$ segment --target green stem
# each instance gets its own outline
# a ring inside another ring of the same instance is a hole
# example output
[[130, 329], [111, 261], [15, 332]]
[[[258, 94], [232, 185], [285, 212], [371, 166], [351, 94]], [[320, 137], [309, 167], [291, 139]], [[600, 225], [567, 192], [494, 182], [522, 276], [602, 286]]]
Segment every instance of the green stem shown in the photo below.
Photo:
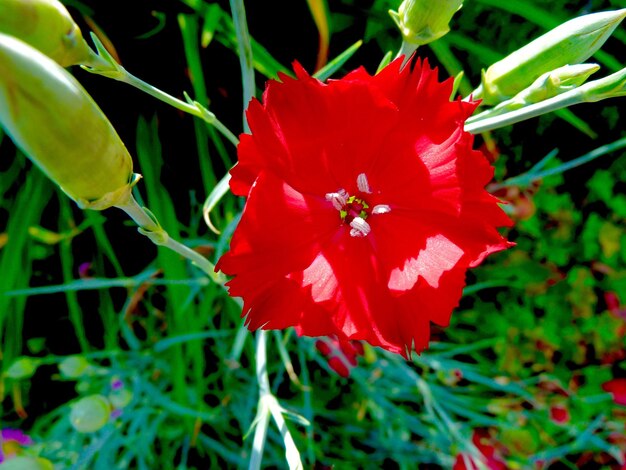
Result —
[[465, 130], [473, 134], [481, 133], [503, 127], [566, 107], [585, 102], [584, 96], [577, 88], [570, 91], [538, 103], [531, 104], [520, 109], [496, 116], [489, 117], [489, 115], [482, 118], [480, 114], [468, 119], [465, 125]]
[[118, 80], [130, 85], [182, 111], [190, 114], [204, 120], [208, 124], [214, 127], [236, 147], [240, 140], [222, 123], [217, 118], [213, 113], [197, 102], [193, 105], [168, 94], [138, 78], [120, 66], [120, 70], [124, 73]]
[[114, 59], [96, 36], [93, 33], [91, 36], [97, 48], [98, 54], [93, 53], [91, 58], [81, 67], [89, 72], [117, 80], [132, 86], [182, 111], [197, 117], [203, 120], [209, 125], [214, 127], [236, 146], [239, 142], [238, 138], [225, 126], [219, 121], [213, 113], [196, 101], [193, 101], [186, 95], [188, 102], [183, 101], [149, 84], [130, 73]]
[[216, 273], [214, 265], [208, 260], [193, 250], [179, 242], [171, 238], [167, 234], [153, 217], [147, 211], [147, 210], [139, 205], [132, 195], [131, 195], [127, 202], [116, 207], [125, 211], [138, 225], [142, 234], [148, 236], [155, 244], [167, 247], [184, 257], [190, 260], [203, 271], [215, 282], [223, 285], [225, 281], [222, 275]]
[[575, 159], [564, 163], [556, 167], [540, 171], [541, 167], [537, 168], [537, 165], [527, 172], [523, 174], [508, 179], [499, 184], [494, 185], [489, 189], [493, 192], [504, 187], [513, 186], [518, 186], [527, 187], [535, 181], [557, 174], [559, 174], [587, 163], [597, 158], [621, 149], [626, 147], [626, 136], [613, 142], [599, 147], [590, 152]]
[[261, 468], [262, 458], [267, 437], [267, 433], [269, 421], [270, 413], [266, 398], [270, 393], [269, 380], [267, 370], [266, 340], [267, 336], [265, 330], [258, 330], [256, 336], [256, 371], [257, 381], [259, 385], [259, 397], [257, 413], [255, 420], [256, 426], [253, 440], [251, 457], [249, 464], [249, 470], [257, 470]]
[[[255, 94], [255, 86], [254, 67], [251, 42], [248, 30], [244, 5], [243, 0], [230, 0], [230, 4], [238, 45], [238, 51], [242, 73], [243, 95], [243, 103], [244, 111], [248, 106], [248, 104]], [[244, 116], [243, 125], [245, 132], [250, 131], [247, 122]]]
[[400, 57], [400, 56], [404, 56], [404, 60], [403, 63], [406, 63], [414, 52], [418, 49], [418, 45], [410, 43], [406, 41], [403, 41], [399, 50], [396, 56], [396, 59]]

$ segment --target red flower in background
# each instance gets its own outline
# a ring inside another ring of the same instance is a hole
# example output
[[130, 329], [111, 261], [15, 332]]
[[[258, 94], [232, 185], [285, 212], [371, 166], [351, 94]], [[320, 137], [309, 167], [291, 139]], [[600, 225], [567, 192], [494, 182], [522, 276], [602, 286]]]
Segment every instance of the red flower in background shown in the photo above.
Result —
[[341, 341], [335, 338], [329, 338], [326, 340], [317, 340], [316, 347], [321, 354], [328, 358], [328, 364], [336, 373], [345, 378], [349, 377], [351, 369], [357, 365], [357, 356], [364, 356], [364, 349], [362, 344], [357, 341]]
[[430, 322], [446, 326], [461, 296], [467, 269], [480, 263], [489, 254], [511, 246], [495, 228], [511, 224], [493, 197], [483, 189], [494, 173], [483, 155], [472, 149], [473, 137], [462, 129], [477, 104], [450, 100], [452, 81], [438, 82], [436, 73], [426, 63], [403, 67], [398, 59], [373, 77], [360, 67], [342, 79], [321, 83], [295, 64], [296, 79], [281, 74], [282, 82], [269, 81], [262, 102], [253, 99], [246, 114], [252, 134], [242, 134], [230, 185], [234, 193], [248, 198], [229, 250], [216, 267], [234, 278], [228, 283], [231, 295], [242, 297], [249, 328], [281, 329], [294, 326], [301, 335], [316, 336], [336, 335], [341, 340], [362, 340], [406, 356], [413, 348], [418, 352], [428, 346]]
[[499, 444], [492, 439], [487, 430], [477, 429], [473, 431], [472, 440], [473, 443], [480, 454], [479, 456], [473, 456], [469, 454], [458, 454], [452, 470], [477, 470], [483, 468], [490, 470], [506, 470], [507, 467], [498, 449]]
[[619, 405], [626, 406], [626, 378], [615, 378], [603, 383], [602, 385], [602, 389], [607, 392], [611, 394], [615, 403]]

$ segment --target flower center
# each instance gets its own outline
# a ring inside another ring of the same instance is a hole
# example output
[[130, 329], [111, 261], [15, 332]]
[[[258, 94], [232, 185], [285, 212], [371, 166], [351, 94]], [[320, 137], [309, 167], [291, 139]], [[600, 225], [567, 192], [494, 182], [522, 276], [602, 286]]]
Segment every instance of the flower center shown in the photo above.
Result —
[[[390, 212], [390, 206], [383, 204], [377, 205], [370, 209], [370, 206], [363, 197], [358, 197], [354, 195], [349, 195], [343, 188], [338, 191], [331, 193], [327, 193], [325, 197], [339, 213], [341, 220], [351, 227], [350, 235], [354, 237], [362, 237], [367, 236], [371, 230], [369, 223], [365, 220], [371, 215], [382, 214]], [[359, 193], [367, 195], [372, 193], [366, 174], [362, 173], [357, 176], [357, 186]]]
[[347, 200], [345, 206], [339, 211], [342, 220], [344, 220], [349, 225], [355, 218], [359, 217], [363, 219], [367, 218], [369, 214], [368, 210], [370, 206], [362, 199], [358, 198], [355, 196], [350, 196]]

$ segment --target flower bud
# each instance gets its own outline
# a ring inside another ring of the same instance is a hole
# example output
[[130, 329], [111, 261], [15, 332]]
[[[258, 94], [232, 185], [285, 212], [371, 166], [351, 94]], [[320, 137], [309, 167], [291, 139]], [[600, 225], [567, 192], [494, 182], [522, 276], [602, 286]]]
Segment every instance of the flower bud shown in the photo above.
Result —
[[80, 399], [71, 406], [70, 419], [71, 424], [79, 433], [92, 433], [98, 431], [108, 423], [111, 411], [111, 406], [108, 400], [103, 395], [91, 395]]
[[491, 117], [515, 110], [531, 104], [540, 102], [576, 88], [582, 85], [589, 77], [592, 74], [599, 70], [599, 65], [595, 64], [577, 64], [575, 65], [567, 65], [546, 73], [537, 78], [529, 87], [523, 90], [510, 99], [500, 103], [495, 107], [485, 112], [482, 116], [488, 115]]
[[441, 37], [450, 31], [449, 24], [452, 17], [462, 6], [464, 0], [404, 0], [396, 12], [391, 10], [389, 12], [400, 30], [404, 41], [418, 46], [429, 43]]
[[50, 460], [32, 456], [16, 456], [1, 463], [0, 468], [2, 470], [54, 470], [54, 466]]
[[37, 369], [38, 365], [38, 361], [32, 358], [28, 357], [20, 357], [13, 362], [11, 366], [5, 371], [5, 376], [12, 379], [16, 380], [20, 380], [27, 379], [33, 376]]
[[131, 157], [109, 121], [76, 79], [58, 64], [27, 44], [15, 38], [0, 33], [0, 123], [11, 137], [18, 147], [73, 199], [83, 208], [102, 209], [127, 202], [130, 192], [138, 177], [133, 177]]
[[579, 90], [583, 97], [583, 101], [590, 102], [594, 102], [609, 98], [624, 96], [626, 96], [626, 68], [621, 70], [601, 79], [596, 80], [587, 83], [579, 88]]
[[63, 377], [70, 379], [76, 379], [88, 374], [91, 368], [91, 366], [85, 358], [81, 356], [69, 356], [61, 361], [58, 366], [61, 373]]
[[56, 0], [0, 0], [0, 33], [11, 35], [29, 44], [64, 67], [86, 62], [93, 53], [83, 38], [80, 30], [63, 4]]
[[585, 60], [597, 51], [626, 16], [626, 9], [604, 12], [586, 15], [567, 21], [492, 65], [483, 73], [481, 86], [473, 98], [482, 98], [484, 104], [493, 105], [512, 97], [527, 87], [543, 74], [567, 64], [577, 64]]

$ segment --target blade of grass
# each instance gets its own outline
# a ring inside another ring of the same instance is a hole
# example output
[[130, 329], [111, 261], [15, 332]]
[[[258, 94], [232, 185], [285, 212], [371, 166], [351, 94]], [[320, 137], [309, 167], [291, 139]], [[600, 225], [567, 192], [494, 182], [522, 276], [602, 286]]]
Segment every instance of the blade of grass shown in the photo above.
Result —
[[49, 181], [42, 172], [34, 168], [29, 171], [12, 207], [7, 228], [8, 242], [0, 252], [0, 270], [2, 281], [0, 288], [0, 344], [2, 344], [0, 368], [4, 368], [14, 358], [21, 354], [22, 348], [22, 331], [26, 298], [14, 298], [4, 295], [4, 291], [21, 287], [29, 281], [32, 271], [32, 253], [30, 249], [32, 242], [28, 234], [29, 226], [37, 224], [53, 190]]

